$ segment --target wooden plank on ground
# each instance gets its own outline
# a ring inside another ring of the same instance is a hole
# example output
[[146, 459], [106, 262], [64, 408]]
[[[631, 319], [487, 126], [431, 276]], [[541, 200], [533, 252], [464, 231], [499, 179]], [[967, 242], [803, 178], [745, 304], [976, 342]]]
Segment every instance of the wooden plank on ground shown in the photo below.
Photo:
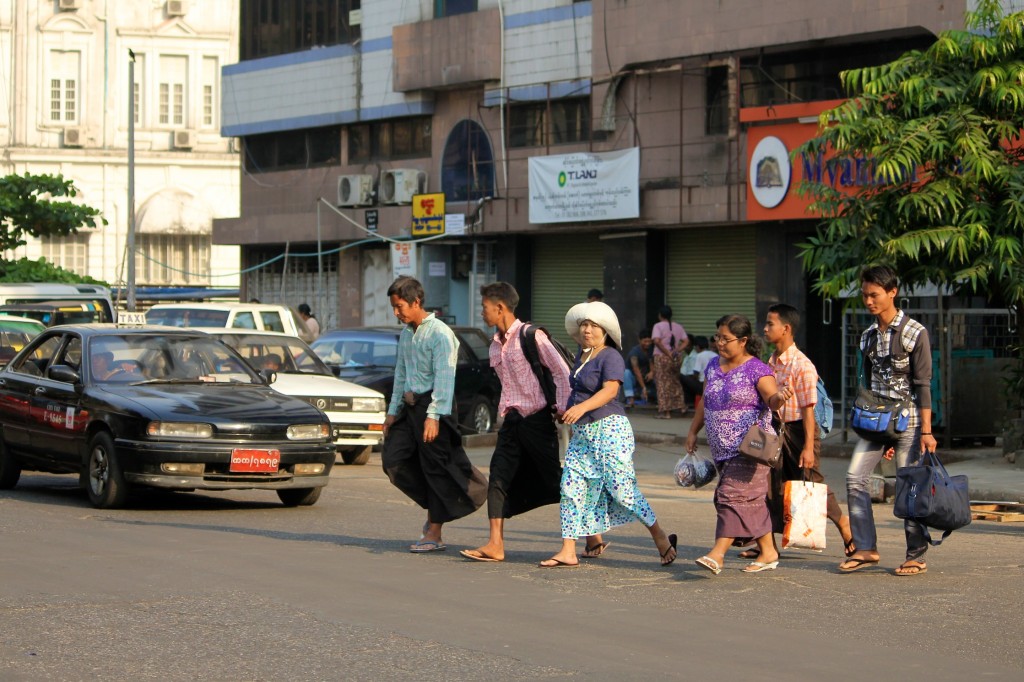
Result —
[[971, 503], [972, 520], [988, 520], [1002, 522], [1020, 522], [1024, 521], [1024, 503], [978, 501]]

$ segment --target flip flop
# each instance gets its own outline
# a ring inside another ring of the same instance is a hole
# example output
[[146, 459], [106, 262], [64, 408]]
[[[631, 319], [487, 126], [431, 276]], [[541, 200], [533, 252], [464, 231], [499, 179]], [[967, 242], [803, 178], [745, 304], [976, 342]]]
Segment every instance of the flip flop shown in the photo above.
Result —
[[[871, 560], [851, 558], [841, 564], [837, 569], [841, 572], [848, 573], [852, 572], [875, 565], [879, 563], [879, 559]], [[844, 568], [843, 564], [850, 564], [854, 564]]]
[[856, 547], [853, 539], [851, 537], [851, 540], [845, 543], [844, 548], [844, 552], [847, 557], [851, 557], [856, 551]]
[[447, 549], [447, 546], [441, 541], [426, 541], [421, 539], [409, 548], [409, 551], [413, 553], [423, 553], [439, 551], [443, 551]]
[[753, 573], [765, 571], [774, 570], [778, 567], [779, 561], [777, 560], [771, 562], [763, 563], [759, 561], [754, 561], [742, 569], [743, 572], [749, 573]]
[[[538, 566], [541, 568], [560, 568], [567, 567], [571, 568], [575, 567], [579, 567], [579, 563], [568, 563], [554, 558], [550, 558], [539, 563]], [[546, 564], [549, 560], [553, 564]]]
[[739, 553], [738, 556], [739, 558], [755, 560], [759, 558], [760, 554], [760, 550], [756, 549], [748, 549]]
[[[908, 577], [920, 575], [927, 572], [927, 566], [925, 562], [916, 561], [915, 560], [904, 562], [899, 568], [894, 571], [894, 575], [898, 577]], [[907, 572], [898, 572], [901, 570], [906, 571]]]
[[502, 562], [504, 559], [498, 559], [484, 554], [478, 550], [461, 550], [459, 554], [469, 559], [480, 562]]
[[677, 534], [670, 534], [668, 537], [670, 547], [660, 554], [662, 561], [661, 566], [667, 566], [673, 563], [677, 557], [678, 553], [670, 559], [666, 560], [667, 555], [672, 551], [675, 551], [677, 546]]
[[694, 561], [696, 564], [701, 566], [716, 575], [721, 573], [722, 569], [719, 563], [715, 560], [707, 556], [703, 556]]
[[609, 540], [604, 542], [598, 543], [592, 546], [586, 546], [584, 552], [581, 556], [581, 558], [588, 559], [595, 559], [601, 556], [603, 553], [610, 545]]

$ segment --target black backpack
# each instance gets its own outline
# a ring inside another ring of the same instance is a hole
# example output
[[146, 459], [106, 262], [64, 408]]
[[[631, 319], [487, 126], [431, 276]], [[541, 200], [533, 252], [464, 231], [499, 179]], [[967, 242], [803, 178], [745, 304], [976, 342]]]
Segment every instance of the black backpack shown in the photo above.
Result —
[[521, 327], [519, 335], [522, 350], [540, 384], [549, 408], [553, 413], [557, 413], [556, 386], [551, 371], [541, 360], [536, 339], [536, 333], [538, 329], [544, 332], [566, 366], [570, 371], [574, 363], [574, 359], [572, 355], [564, 345], [556, 339], [543, 327], [528, 323], [524, 323]]

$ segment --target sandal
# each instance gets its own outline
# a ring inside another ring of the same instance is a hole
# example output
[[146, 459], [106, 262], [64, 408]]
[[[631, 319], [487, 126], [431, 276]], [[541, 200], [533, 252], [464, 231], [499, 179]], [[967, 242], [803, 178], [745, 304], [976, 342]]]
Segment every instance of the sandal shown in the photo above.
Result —
[[760, 554], [760, 549], [753, 548], [742, 551], [738, 555], [739, 558], [755, 560], [759, 558]]
[[845, 556], [850, 557], [856, 552], [856, 547], [852, 536], [851, 539], [844, 544], [844, 550]]
[[[664, 552], [660, 552], [662, 566], [667, 566], [673, 563], [677, 557], [677, 534], [669, 534], [667, 538], [669, 542], [669, 547]], [[672, 554], [671, 558], [668, 558], [670, 553]]]
[[927, 567], [926, 562], [917, 560], [910, 560], [906, 561], [894, 571], [894, 575], [901, 577], [906, 577], [920, 575], [927, 572]]
[[610, 542], [606, 541], [586, 546], [581, 558], [592, 559], [600, 557], [609, 546]]

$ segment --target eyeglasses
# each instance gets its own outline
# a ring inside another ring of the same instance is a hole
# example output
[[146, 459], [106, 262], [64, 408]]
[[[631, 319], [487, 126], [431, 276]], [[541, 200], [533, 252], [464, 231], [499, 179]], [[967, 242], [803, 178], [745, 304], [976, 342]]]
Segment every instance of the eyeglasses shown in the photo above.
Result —
[[722, 345], [727, 345], [732, 342], [746, 337], [736, 337], [729, 339], [722, 337], [718, 335], [712, 336], [712, 340], [715, 344]]

